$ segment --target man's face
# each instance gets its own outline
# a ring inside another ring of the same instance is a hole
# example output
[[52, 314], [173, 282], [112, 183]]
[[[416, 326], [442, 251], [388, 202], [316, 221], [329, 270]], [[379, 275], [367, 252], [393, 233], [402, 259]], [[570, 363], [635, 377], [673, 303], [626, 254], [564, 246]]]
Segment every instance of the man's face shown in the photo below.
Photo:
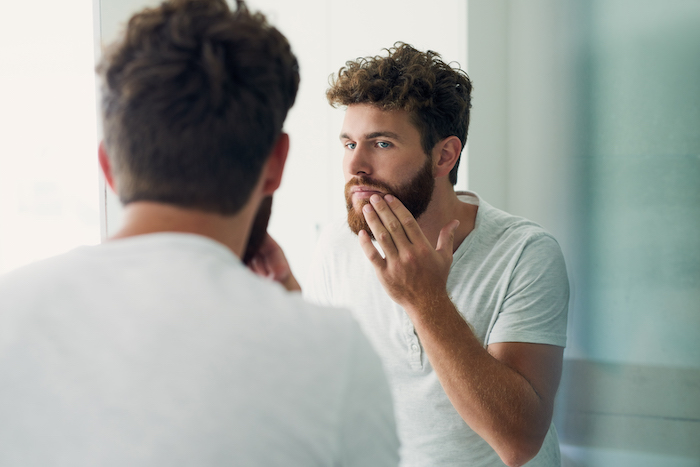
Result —
[[425, 154], [421, 145], [419, 132], [410, 120], [409, 114], [404, 111], [384, 111], [367, 104], [353, 104], [347, 109], [340, 139], [344, 147], [343, 168], [346, 182], [345, 193], [350, 228], [356, 234], [361, 230], [365, 230], [372, 235], [362, 213], [362, 207], [369, 202], [370, 196], [375, 193], [382, 195], [391, 194], [398, 198], [417, 219], [424, 213], [430, 202], [435, 185], [432, 158]]

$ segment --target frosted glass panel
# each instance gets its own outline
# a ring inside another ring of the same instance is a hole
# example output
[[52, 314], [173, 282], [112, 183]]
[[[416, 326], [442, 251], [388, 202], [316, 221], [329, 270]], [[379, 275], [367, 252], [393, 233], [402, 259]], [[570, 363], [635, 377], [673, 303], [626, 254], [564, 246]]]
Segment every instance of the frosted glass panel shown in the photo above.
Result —
[[474, 107], [470, 141], [470, 183], [478, 191], [507, 210], [539, 222], [558, 238], [566, 257], [572, 292], [564, 370], [554, 418], [563, 446], [564, 467], [700, 466], [700, 173], [700, 2], [685, 0], [585, 0], [565, 3], [559, 0], [473, 0], [469, 2], [469, 72], [474, 81]]
[[590, 41], [587, 45], [588, 60], [584, 68], [588, 81], [588, 90], [581, 94], [582, 107], [588, 111], [587, 163], [590, 177], [587, 185], [590, 220], [588, 252], [590, 289], [590, 329], [578, 337], [584, 340], [587, 357], [598, 360], [700, 368], [700, 346], [697, 341], [700, 326], [700, 159], [700, 3], [683, 1], [651, 2], [617, 0], [593, 2], [590, 9]]
[[577, 249], [580, 285], [574, 325], [570, 327], [571, 350], [563, 382], [558, 420], [566, 458], [571, 466], [622, 467], [646, 465], [682, 466], [700, 465], [700, 399], [697, 394], [700, 381], [700, 123], [700, 2], [664, 1], [603, 0], [579, 3], [579, 40], [575, 42], [576, 64], [577, 164], [580, 168], [577, 222], [585, 233]]

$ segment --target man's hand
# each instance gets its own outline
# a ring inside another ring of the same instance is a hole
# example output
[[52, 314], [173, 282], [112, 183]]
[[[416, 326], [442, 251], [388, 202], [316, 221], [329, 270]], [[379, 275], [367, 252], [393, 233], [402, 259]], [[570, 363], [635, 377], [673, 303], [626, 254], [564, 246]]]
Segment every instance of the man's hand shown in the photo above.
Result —
[[282, 249], [270, 235], [267, 233], [260, 248], [256, 254], [247, 265], [255, 274], [262, 276], [280, 283], [289, 291], [301, 291], [301, 288], [292, 273], [291, 269]]
[[454, 220], [445, 225], [440, 232], [436, 248], [431, 245], [413, 216], [398, 199], [391, 195], [382, 196], [374, 195], [370, 198], [370, 204], [363, 206], [363, 214], [375, 237], [385, 254], [384, 259], [373, 244], [367, 232], [359, 231], [359, 241], [365, 254], [374, 266], [380, 281], [391, 298], [405, 309], [409, 308], [430, 309], [430, 303], [447, 296], [446, 284], [452, 262], [454, 233], [459, 224], [459, 220]]

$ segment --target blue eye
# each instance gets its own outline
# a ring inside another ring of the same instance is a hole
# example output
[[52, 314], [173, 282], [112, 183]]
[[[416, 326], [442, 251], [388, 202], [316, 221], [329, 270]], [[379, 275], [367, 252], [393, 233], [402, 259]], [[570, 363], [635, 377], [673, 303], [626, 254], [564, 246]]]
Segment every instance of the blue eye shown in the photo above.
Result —
[[382, 141], [378, 141], [380, 142], [377, 142], [377, 146], [384, 149], [389, 148], [391, 145], [391, 143]]
[[348, 142], [350, 143], [346, 143], [345, 146], [346, 148], [352, 150], [356, 148], [356, 143]]

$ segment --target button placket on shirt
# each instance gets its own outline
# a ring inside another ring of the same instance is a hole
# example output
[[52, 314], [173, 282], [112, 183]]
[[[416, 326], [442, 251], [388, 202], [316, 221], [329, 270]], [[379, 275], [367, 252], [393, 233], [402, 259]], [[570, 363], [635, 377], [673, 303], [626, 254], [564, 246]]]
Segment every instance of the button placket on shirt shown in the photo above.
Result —
[[409, 363], [413, 369], [420, 370], [422, 369], [422, 348], [415, 332], [415, 328], [405, 312], [403, 312], [404, 328], [404, 336], [406, 340], [408, 357]]

